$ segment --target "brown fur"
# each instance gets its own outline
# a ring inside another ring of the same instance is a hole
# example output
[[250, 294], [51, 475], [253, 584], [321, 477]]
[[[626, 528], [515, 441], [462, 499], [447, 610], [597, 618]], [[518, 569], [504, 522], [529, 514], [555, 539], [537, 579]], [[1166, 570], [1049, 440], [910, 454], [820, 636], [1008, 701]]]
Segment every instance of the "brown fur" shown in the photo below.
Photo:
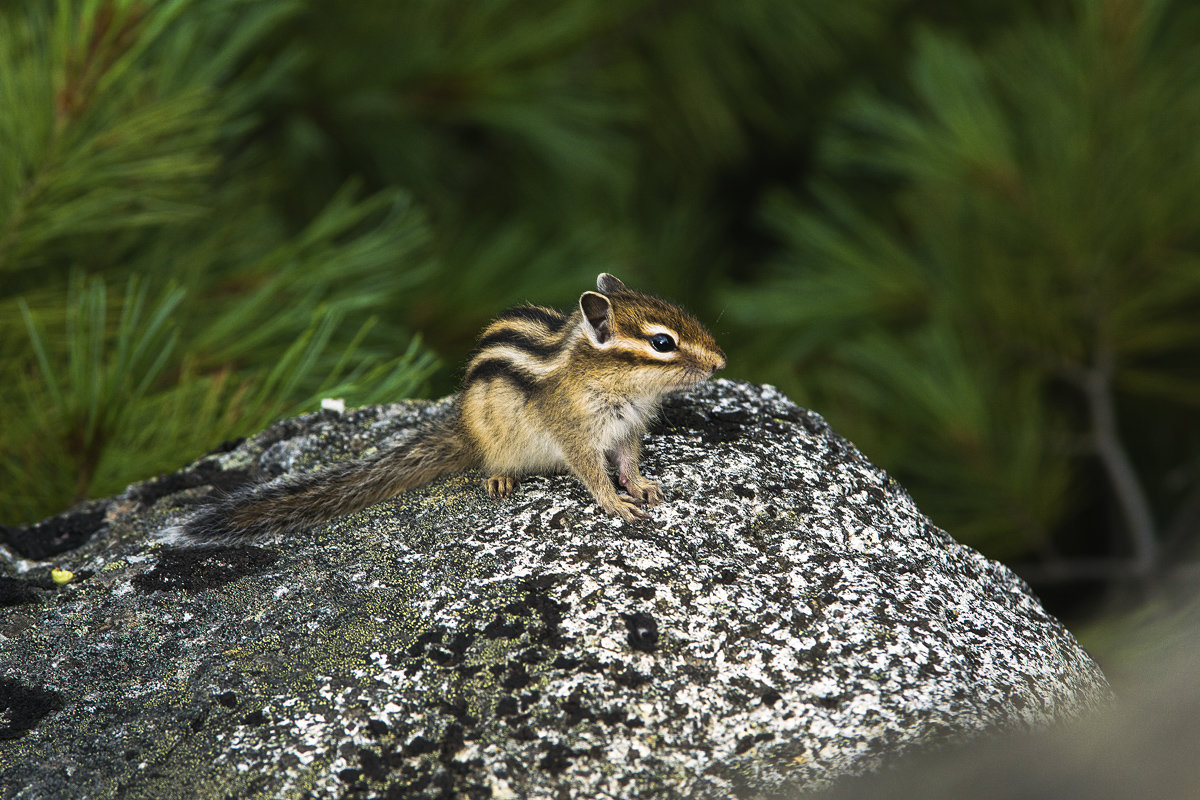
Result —
[[[629, 522], [647, 515], [643, 508], [664, 501], [659, 485], [642, 477], [638, 467], [640, 439], [663, 394], [701, 382], [726, 365], [723, 353], [701, 324], [682, 309], [653, 296], [630, 291], [615, 277], [603, 273], [597, 280], [598, 292], [584, 292], [578, 308], [570, 313], [530, 306], [509, 310], [484, 329], [466, 371], [462, 390], [450, 416], [418, 432], [411, 440], [368, 458], [299, 479], [269, 484], [219, 502], [171, 532], [189, 542], [253, 539], [303, 529], [370, 505], [446, 474], [480, 466], [489, 474], [484, 487], [494, 496], [507, 496], [523, 474], [568, 470], [583, 482], [602, 509]], [[664, 353], [650, 344], [655, 334], [668, 336], [675, 347]], [[619, 483], [629, 492], [619, 496], [607, 472], [615, 464]]]

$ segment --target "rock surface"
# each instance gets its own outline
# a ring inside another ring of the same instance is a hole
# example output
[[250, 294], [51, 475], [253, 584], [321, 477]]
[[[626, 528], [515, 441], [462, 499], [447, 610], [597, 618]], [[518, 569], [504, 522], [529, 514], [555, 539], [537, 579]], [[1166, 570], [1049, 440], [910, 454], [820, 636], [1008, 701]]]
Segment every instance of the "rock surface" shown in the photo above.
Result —
[[[290, 419], [189, 467], [30, 530], [5, 530], [0, 600], [0, 797], [246, 797], [703, 798], [812, 787], [875, 767], [907, 750], [989, 730], [1037, 728], [1108, 703], [1109, 685], [1094, 662], [1009, 570], [956, 543], [920, 513], [904, 490], [814, 415], [769, 388], [717, 380], [669, 401], [644, 444], [644, 473], [661, 481], [668, 500], [647, 523], [632, 525], [601, 515], [582, 486], [568, 475], [528, 478], [508, 502], [488, 501], [474, 473], [456, 476], [342, 519], [294, 540], [231, 549], [178, 551], [152, 537], [213, 491], [261, 473], [306, 470], [394, 438], [442, 404], [411, 403]], [[51, 565], [70, 569], [76, 579], [60, 589], [48, 579]], [[101, 526], [90, 539], [79, 533], [82, 519]]]

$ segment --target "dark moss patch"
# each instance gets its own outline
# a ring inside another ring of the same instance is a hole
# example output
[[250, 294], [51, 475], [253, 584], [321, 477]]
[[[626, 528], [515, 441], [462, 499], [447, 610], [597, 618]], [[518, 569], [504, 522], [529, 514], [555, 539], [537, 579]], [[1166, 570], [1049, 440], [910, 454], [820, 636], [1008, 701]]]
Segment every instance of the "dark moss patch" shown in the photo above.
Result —
[[657, 621], [648, 614], [640, 612], [631, 613], [623, 616], [628, 630], [628, 641], [631, 648], [643, 652], [652, 653], [657, 647], [659, 635]]
[[495, 713], [497, 717], [506, 717], [515, 716], [518, 712], [518, 705], [516, 699], [511, 696], [501, 696], [498, 700], [495, 707]]
[[500, 638], [509, 639], [517, 639], [525, 630], [525, 626], [514, 622], [506, 622], [502, 614], [497, 613], [493, 621], [486, 626], [483, 631], [483, 635], [490, 639], [496, 639]]
[[533, 640], [559, 650], [566, 644], [560, 628], [564, 613], [568, 610], [568, 606], [555, 600], [549, 592], [560, 577], [555, 575], [543, 575], [534, 578], [521, 581], [517, 588], [524, 596], [524, 604], [516, 604], [518, 611], [527, 614], [531, 611], [536, 615], [540, 623], [540, 628], [535, 634]]
[[569, 767], [574, 759], [587, 754], [587, 751], [570, 748], [561, 744], [555, 743], [547, 746], [543, 756], [538, 765], [541, 770], [553, 775], [559, 774]]
[[58, 554], [77, 548], [92, 538], [105, 524], [106, 505], [98, 505], [88, 509], [69, 512], [29, 526], [0, 526], [0, 543], [6, 544], [24, 558], [35, 560], [44, 560]]
[[579, 667], [582, 662], [578, 659], [560, 654], [551, 665], [551, 668], [572, 671]]
[[562, 702], [560, 707], [565, 716], [566, 723], [570, 726], [575, 726], [586, 720], [594, 720], [596, 715], [589, 706], [584, 703], [582, 692], [576, 690], [572, 695]]
[[401, 757], [396, 753], [386, 750], [379, 752], [364, 748], [359, 750], [358, 756], [361, 773], [373, 780], [380, 781], [385, 779], [393, 767], [399, 766], [402, 761]]
[[278, 555], [273, 551], [253, 546], [240, 546], [225, 548], [171, 549], [162, 551], [154, 568], [133, 578], [133, 585], [143, 591], [195, 591], [222, 586], [242, 577], [263, 572], [278, 560]]
[[756, 421], [752, 415], [744, 411], [729, 411], [701, 410], [693, 403], [681, 397], [669, 397], [663, 402], [659, 415], [649, 428], [651, 435], [658, 435], [674, 432], [680, 429], [689, 429], [700, 434], [702, 440], [713, 444], [730, 443], [739, 440]]
[[507, 673], [501, 682], [501, 686], [508, 691], [524, 688], [530, 684], [530, 677], [524, 665], [519, 662], [514, 662], [508, 666]]
[[200, 461], [191, 468], [156, 478], [137, 485], [130, 490], [130, 497], [140, 503], [150, 506], [162, 498], [187, 489], [210, 486], [222, 492], [234, 490], [246, 484], [262, 480], [269, 476], [252, 469], [224, 469], [215, 461]]
[[743, 499], [752, 500], [755, 498], [756, 494], [753, 488], [740, 484], [733, 484], [731, 488], [734, 494]]
[[18, 738], [37, 726], [45, 716], [64, 707], [64, 701], [62, 695], [55, 691], [28, 685], [12, 678], [0, 678], [0, 740], [9, 740]]
[[419, 634], [408, 650], [408, 655], [413, 658], [419, 658], [425, 656], [428, 645], [440, 643], [443, 639], [446, 633], [446, 629], [442, 626], [436, 626]]
[[425, 650], [426, 657], [439, 666], [449, 667], [461, 664], [466, 651], [473, 641], [474, 637], [460, 632], [454, 632], [444, 640], [428, 645]]
[[651, 677], [630, 668], [624, 670], [619, 672], [614, 675], [614, 681], [620, 686], [631, 689], [636, 689], [651, 682]]
[[472, 728], [477, 724], [477, 720], [470, 712], [467, 703], [461, 699], [453, 702], [442, 700], [438, 702], [439, 709], [455, 719], [457, 723], [465, 728]]
[[28, 579], [0, 576], [0, 607], [30, 604], [40, 602], [43, 592], [50, 587], [41, 582]]
[[404, 755], [411, 757], [429, 754], [440, 751], [439, 744], [423, 736], [418, 735], [407, 744], [404, 748]]
[[258, 709], [244, 716], [242, 720], [242, 724], [251, 727], [259, 727], [267, 723], [267, 718], [261, 709]]

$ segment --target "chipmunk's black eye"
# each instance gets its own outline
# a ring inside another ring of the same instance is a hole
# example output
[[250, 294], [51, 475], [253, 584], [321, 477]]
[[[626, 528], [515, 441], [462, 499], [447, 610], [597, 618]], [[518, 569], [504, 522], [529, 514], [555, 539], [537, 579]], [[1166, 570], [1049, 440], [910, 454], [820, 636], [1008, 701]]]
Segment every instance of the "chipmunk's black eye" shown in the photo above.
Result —
[[649, 341], [651, 345], [656, 351], [666, 353], [677, 349], [676, 342], [668, 335], [661, 332], [650, 337]]

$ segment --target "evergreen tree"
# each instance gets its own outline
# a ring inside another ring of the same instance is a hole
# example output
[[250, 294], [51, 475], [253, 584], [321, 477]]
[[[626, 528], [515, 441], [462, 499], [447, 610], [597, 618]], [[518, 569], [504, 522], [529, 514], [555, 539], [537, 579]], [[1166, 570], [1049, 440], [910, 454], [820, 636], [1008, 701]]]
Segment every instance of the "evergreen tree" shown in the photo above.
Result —
[[310, 219], [299, 224], [280, 213], [278, 164], [260, 143], [261, 111], [297, 80], [297, 60], [286, 49], [264, 59], [264, 45], [295, 10], [294, 3], [182, 0], [153, 4], [121, 0], [31, 2], [10, 7], [0, 19], [0, 370], [13, 378], [0, 384], [0, 482], [0, 518], [11, 522], [35, 520], [85, 497], [114, 493], [130, 482], [180, 465], [226, 438], [253, 431], [274, 417], [312, 407], [322, 394], [347, 392], [355, 402], [402, 397], [417, 391], [432, 369], [432, 359], [398, 327], [363, 320], [365, 313], [428, 278], [432, 270], [426, 224], [406, 196], [391, 190], [363, 199], [351, 184], [334, 193]]
[[[1029, 21], [975, 52], [946, 34], [927, 29], [917, 37], [904, 95], [864, 92], [846, 100], [820, 149], [824, 178], [810, 183], [804, 196], [782, 194], [767, 206], [763, 219], [786, 246], [768, 283], [739, 292], [731, 312], [756, 330], [774, 329], [774, 335], [757, 337], [760, 367], [822, 411], [892, 469], [937, 522], [999, 556], [1039, 554], [1048, 560], [1046, 572], [1099, 577], [1148, 577], [1167, 563], [1162, 546], [1193, 525], [1200, 482], [1195, 415], [1200, 398], [1200, 207], [1194, 200], [1200, 180], [1200, 55], [1200, 16], [1187, 2], [1078, 2], [1057, 19]], [[887, 203], [855, 201], [850, 193], [863, 186], [862, 198], [889, 188]]]

